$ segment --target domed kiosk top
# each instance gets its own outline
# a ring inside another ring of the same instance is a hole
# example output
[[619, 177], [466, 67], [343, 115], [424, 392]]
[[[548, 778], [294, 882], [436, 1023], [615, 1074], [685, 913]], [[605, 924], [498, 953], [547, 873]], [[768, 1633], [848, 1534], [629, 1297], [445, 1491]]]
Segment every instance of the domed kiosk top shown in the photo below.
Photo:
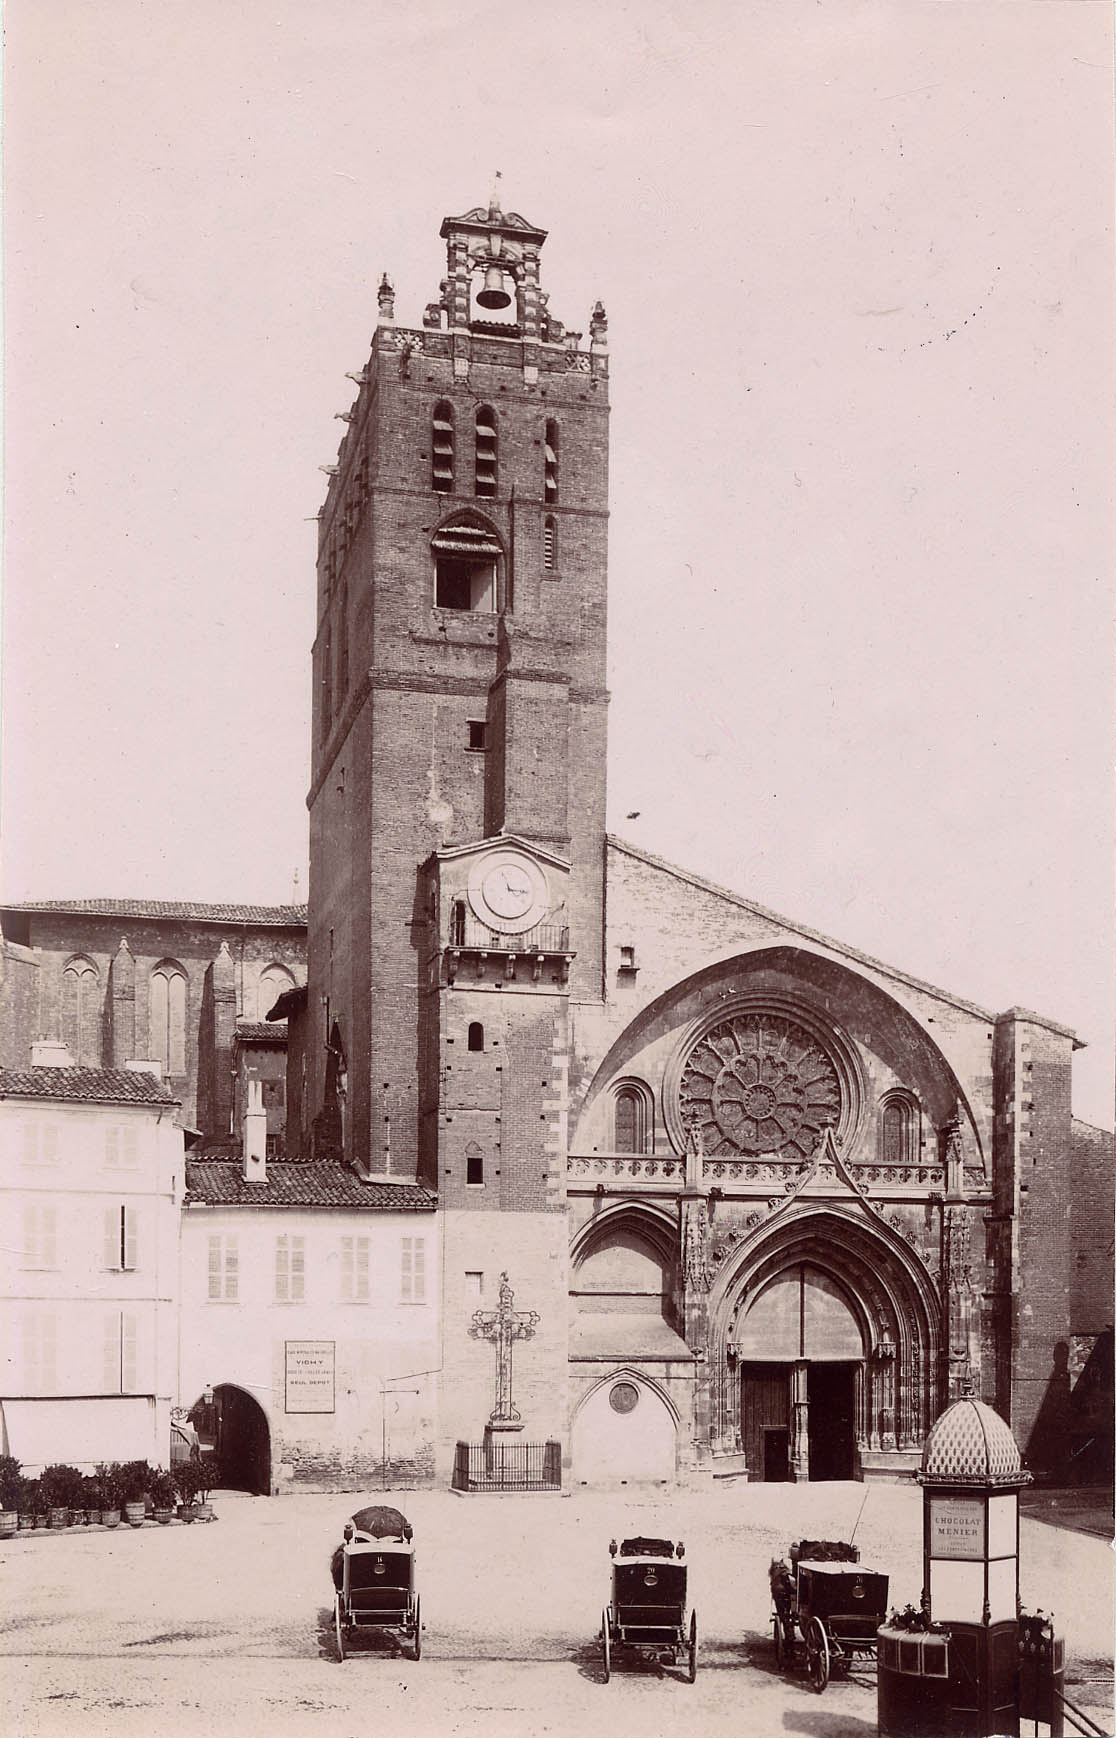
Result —
[[1009, 1426], [989, 1405], [975, 1399], [964, 1398], [954, 1402], [938, 1419], [926, 1439], [919, 1482], [991, 1486], [1028, 1483], [1031, 1475], [1022, 1470], [1020, 1452]]

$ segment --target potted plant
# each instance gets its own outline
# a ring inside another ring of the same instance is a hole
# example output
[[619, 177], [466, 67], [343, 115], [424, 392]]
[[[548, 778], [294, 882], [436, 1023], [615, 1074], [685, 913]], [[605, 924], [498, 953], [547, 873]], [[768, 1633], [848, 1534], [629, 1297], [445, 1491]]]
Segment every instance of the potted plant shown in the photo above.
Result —
[[159, 1524], [165, 1525], [170, 1522], [174, 1514], [176, 1491], [174, 1481], [168, 1471], [157, 1469], [154, 1473], [150, 1483], [149, 1491], [152, 1501], [154, 1517]]
[[23, 1482], [21, 1475], [20, 1462], [10, 1455], [2, 1455], [0, 1459], [0, 1538], [12, 1537], [18, 1529], [18, 1521]]
[[105, 1527], [114, 1528], [119, 1525], [121, 1516], [120, 1469], [119, 1463], [99, 1463], [95, 1475], [100, 1487], [102, 1500], [101, 1521]]
[[125, 1463], [120, 1467], [120, 1492], [123, 1503], [125, 1520], [134, 1527], [142, 1526], [146, 1515], [146, 1499], [154, 1472], [145, 1460]]
[[68, 1527], [70, 1523], [70, 1511], [81, 1504], [82, 1490], [82, 1475], [78, 1469], [64, 1463], [56, 1463], [45, 1468], [41, 1478], [42, 1500], [48, 1512], [50, 1527], [56, 1529]]
[[199, 1482], [197, 1506], [197, 1519], [211, 1522], [215, 1517], [210, 1495], [215, 1488], [219, 1488], [222, 1482], [222, 1473], [220, 1462], [214, 1457], [209, 1459], [204, 1456], [196, 1462], [199, 1470]]
[[100, 1525], [103, 1506], [103, 1498], [101, 1484], [96, 1473], [85, 1475], [82, 1481], [82, 1501], [85, 1513], [85, 1524], [90, 1525]]
[[23, 1478], [21, 1482], [21, 1487], [19, 1507], [21, 1530], [29, 1530], [42, 1524], [42, 1501], [40, 1480], [36, 1478]]
[[191, 1458], [176, 1463], [173, 1470], [173, 1479], [180, 1501], [178, 1509], [178, 1519], [191, 1524], [198, 1516], [198, 1497], [202, 1488], [204, 1477], [200, 1464], [196, 1459]]

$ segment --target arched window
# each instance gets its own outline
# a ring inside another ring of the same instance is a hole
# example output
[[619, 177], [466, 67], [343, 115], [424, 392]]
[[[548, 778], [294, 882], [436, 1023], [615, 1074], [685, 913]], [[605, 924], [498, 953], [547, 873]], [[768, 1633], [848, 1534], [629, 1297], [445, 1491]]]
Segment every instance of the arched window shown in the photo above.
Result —
[[557, 567], [557, 525], [555, 519], [548, 515], [544, 521], [543, 534], [543, 566], [545, 572], [551, 572]]
[[484, 1185], [484, 1158], [482, 1149], [475, 1143], [469, 1143], [466, 1149], [466, 1183], [473, 1186]]
[[95, 964], [83, 955], [69, 960], [62, 974], [62, 1040], [78, 1066], [97, 1067], [100, 1063], [100, 1010], [99, 975]]
[[294, 986], [294, 978], [287, 968], [277, 963], [272, 963], [265, 968], [260, 977], [258, 1001], [258, 1017], [262, 1020], [268, 1020], [270, 1010], [281, 995]]
[[452, 494], [454, 487], [455, 457], [453, 406], [446, 401], [441, 401], [434, 407], [432, 427], [432, 487], [435, 492]]
[[544, 500], [546, 504], [556, 503], [559, 497], [559, 442], [558, 425], [556, 421], [550, 420], [546, 422], [545, 445], [544, 490]]
[[186, 1073], [186, 976], [180, 965], [172, 961], [163, 961], [153, 969], [150, 980], [149, 1053], [151, 1059], [160, 1061], [168, 1075], [182, 1075]]
[[497, 485], [497, 431], [495, 414], [491, 407], [481, 406], [476, 412], [475, 445], [475, 477], [474, 492], [476, 496], [490, 498], [495, 496]]
[[478, 613], [494, 613], [498, 607], [497, 599], [503, 565], [501, 545], [492, 527], [476, 514], [462, 514], [437, 528], [431, 543], [435, 566], [434, 585], [434, 605], [439, 609]]
[[451, 908], [450, 931], [450, 945], [459, 947], [465, 945], [466, 928], [466, 905], [464, 899], [458, 899], [453, 901]]
[[470, 1052], [483, 1052], [485, 1047], [483, 1024], [475, 1021], [468, 1025], [467, 1047]]
[[644, 1087], [637, 1083], [624, 1083], [616, 1089], [613, 1105], [613, 1150], [618, 1153], [639, 1155], [648, 1152], [651, 1147], [652, 1122], [649, 1095]]
[[906, 1093], [892, 1092], [881, 1101], [878, 1124], [878, 1148], [880, 1161], [884, 1163], [910, 1165], [918, 1162], [919, 1148], [919, 1115], [917, 1106]]

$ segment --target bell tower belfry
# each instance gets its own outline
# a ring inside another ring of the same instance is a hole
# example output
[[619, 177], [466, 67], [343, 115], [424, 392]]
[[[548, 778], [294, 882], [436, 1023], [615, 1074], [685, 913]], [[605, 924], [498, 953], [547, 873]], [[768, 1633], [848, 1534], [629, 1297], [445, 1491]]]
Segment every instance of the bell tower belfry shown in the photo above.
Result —
[[[472, 1289], [460, 1308], [489, 1306], [488, 1284], [507, 1268], [518, 1294], [526, 1281], [511, 1221], [542, 1214], [562, 1229], [552, 1248], [564, 1311], [564, 1068], [568, 999], [601, 1000], [606, 734], [607, 320], [599, 302], [591, 315], [589, 345], [551, 316], [539, 274], [545, 233], [495, 201], [442, 222], [446, 273], [418, 328], [396, 324], [394, 286], [383, 277], [370, 358], [352, 377], [358, 386], [320, 513], [310, 824], [309, 968], [303, 1151], [341, 1156], [363, 1175], [437, 1186], [445, 1212], [506, 1224], [508, 1251], [459, 1252]], [[533, 1358], [548, 1338], [545, 1314]]]

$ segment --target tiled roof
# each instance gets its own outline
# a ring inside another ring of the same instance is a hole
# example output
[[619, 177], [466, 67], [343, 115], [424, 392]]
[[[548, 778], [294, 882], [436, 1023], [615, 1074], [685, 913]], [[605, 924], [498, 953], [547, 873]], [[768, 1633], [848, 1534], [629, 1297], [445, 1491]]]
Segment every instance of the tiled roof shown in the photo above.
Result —
[[30, 1098], [92, 1103], [120, 1103], [164, 1105], [178, 1104], [179, 1100], [151, 1073], [128, 1070], [104, 1070], [76, 1067], [32, 1066], [24, 1069], [0, 1068], [0, 1098]]
[[241, 1161], [205, 1160], [186, 1161], [187, 1204], [335, 1208], [412, 1212], [434, 1211], [438, 1198], [422, 1186], [412, 1183], [363, 1182], [348, 1166], [329, 1162], [267, 1161], [265, 1183], [243, 1181]]
[[272, 1022], [264, 1021], [238, 1021], [235, 1030], [236, 1039], [243, 1041], [287, 1043], [288, 1029], [285, 1021]]
[[0, 909], [14, 912], [51, 913], [157, 919], [173, 919], [219, 923], [252, 924], [281, 927], [305, 927], [307, 920], [307, 908], [305, 903], [279, 906], [106, 898], [70, 900], [44, 900], [2, 903]]

